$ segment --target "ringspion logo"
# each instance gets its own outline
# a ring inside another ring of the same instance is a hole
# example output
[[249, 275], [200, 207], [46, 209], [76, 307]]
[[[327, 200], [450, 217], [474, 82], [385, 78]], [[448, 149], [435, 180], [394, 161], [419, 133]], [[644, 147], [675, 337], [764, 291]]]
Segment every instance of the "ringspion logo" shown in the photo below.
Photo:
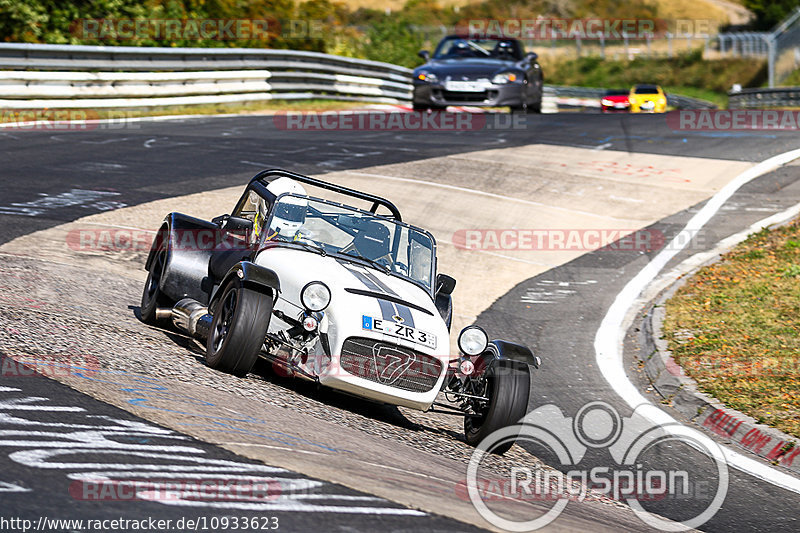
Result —
[[[583, 405], [573, 417], [566, 416], [559, 407], [551, 404], [540, 407], [525, 416], [519, 424], [498, 430], [486, 437], [474, 451], [467, 468], [466, 480], [455, 487], [456, 495], [469, 500], [482, 517], [497, 528], [518, 532], [539, 530], [555, 521], [570, 502], [602, 497], [623, 501], [631, 507], [639, 519], [652, 528], [664, 531], [683, 531], [702, 526], [718, 512], [727, 494], [729, 483], [728, 467], [722, 450], [715, 442], [692, 429], [677, 423], [658, 425], [650, 421], [648, 410], [658, 407], [644, 405], [637, 407], [629, 417], [623, 417], [610, 405], [600, 400]], [[510, 441], [545, 449], [555, 457], [564, 473], [532, 468], [524, 463], [508, 468], [507, 477], [497, 479], [497, 474], [481, 475], [481, 466], [494, 450]], [[491, 508], [497, 501], [552, 501], [550, 508], [543, 513], [528, 512], [525, 520], [508, 518], [508, 513]], [[648, 502], [667, 500], [691, 502], [691, 512], [681, 520], [670, 520], [646, 509]], [[677, 446], [699, 451], [709, 468], [701, 470], [688, 460], [683, 465], [681, 456], [675, 452]], [[596, 457], [604, 449], [609, 457], [607, 464], [598, 464], [596, 460], [585, 465], [584, 458], [591, 452]], [[664, 453], [676, 460], [664, 461]]]

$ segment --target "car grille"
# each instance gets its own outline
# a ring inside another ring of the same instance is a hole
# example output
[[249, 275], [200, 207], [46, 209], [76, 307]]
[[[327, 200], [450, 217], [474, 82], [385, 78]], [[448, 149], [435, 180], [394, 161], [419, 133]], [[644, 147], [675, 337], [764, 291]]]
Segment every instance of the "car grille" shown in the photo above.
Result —
[[477, 92], [459, 92], [442, 90], [442, 98], [447, 101], [454, 102], [483, 102], [488, 99], [488, 95], [487, 91]]
[[443, 368], [442, 362], [435, 357], [403, 347], [374, 339], [358, 337], [352, 337], [345, 340], [342, 347], [340, 361], [341, 368], [351, 374], [378, 383], [412, 392], [428, 392], [434, 388]]

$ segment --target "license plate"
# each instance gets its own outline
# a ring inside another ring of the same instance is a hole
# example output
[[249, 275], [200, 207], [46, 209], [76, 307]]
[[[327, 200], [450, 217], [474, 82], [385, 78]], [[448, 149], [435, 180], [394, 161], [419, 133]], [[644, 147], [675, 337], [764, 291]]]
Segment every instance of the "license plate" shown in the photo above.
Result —
[[446, 90], [454, 92], [481, 92], [485, 90], [485, 86], [484, 83], [477, 81], [447, 81], [445, 85]]
[[617, 105], [616, 103], [614, 107], [618, 109], [623, 109], [627, 106], [625, 104], [619, 103]]
[[377, 331], [398, 338], [409, 340], [416, 343], [424, 345], [432, 349], [436, 349], [436, 338], [433, 334], [392, 321], [363, 315], [362, 318], [362, 330]]

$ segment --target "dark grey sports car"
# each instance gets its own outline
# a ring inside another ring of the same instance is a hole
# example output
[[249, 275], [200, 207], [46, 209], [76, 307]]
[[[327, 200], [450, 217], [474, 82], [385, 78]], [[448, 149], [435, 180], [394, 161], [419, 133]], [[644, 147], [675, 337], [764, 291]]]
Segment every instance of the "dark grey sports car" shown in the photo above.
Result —
[[543, 84], [543, 75], [535, 53], [525, 53], [523, 45], [517, 39], [501, 38], [472, 38], [451, 34], [440, 41], [432, 57], [425, 49], [418, 54], [428, 62], [414, 70], [413, 106], [415, 110], [442, 109], [449, 105], [463, 105], [497, 107], [508, 106], [513, 111], [541, 112]]

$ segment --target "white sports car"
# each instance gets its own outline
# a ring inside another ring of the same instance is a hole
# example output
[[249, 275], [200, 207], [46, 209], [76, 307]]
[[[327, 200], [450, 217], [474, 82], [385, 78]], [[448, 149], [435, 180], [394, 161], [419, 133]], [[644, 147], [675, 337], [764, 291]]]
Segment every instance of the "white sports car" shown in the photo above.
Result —
[[[530, 365], [538, 368], [540, 360], [526, 347], [499, 340], [490, 341], [481, 327], [469, 326], [458, 335], [460, 355], [452, 355], [449, 338], [455, 279], [436, 272], [436, 241], [429, 232], [402, 222], [398, 208], [387, 199], [278, 169], [262, 171], [253, 178], [231, 214], [218, 217], [209, 222], [178, 213], [168, 214], [152, 247], [145, 267], [149, 272], [141, 302], [141, 319], [151, 324], [171, 325], [206, 342], [206, 361], [210, 367], [244, 377], [261, 356], [289, 374], [373, 401], [464, 416], [466, 441], [475, 446], [491, 432], [516, 423], [526, 413], [530, 387]], [[307, 186], [313, 187], [329, 199], [308, 195]], [[340, 199], [363, 204], [363, 209], [342, 203]], [[451, 404], [436, 402], [441, 391]], [[501, 454], [514, 442], [497, 449]]]

